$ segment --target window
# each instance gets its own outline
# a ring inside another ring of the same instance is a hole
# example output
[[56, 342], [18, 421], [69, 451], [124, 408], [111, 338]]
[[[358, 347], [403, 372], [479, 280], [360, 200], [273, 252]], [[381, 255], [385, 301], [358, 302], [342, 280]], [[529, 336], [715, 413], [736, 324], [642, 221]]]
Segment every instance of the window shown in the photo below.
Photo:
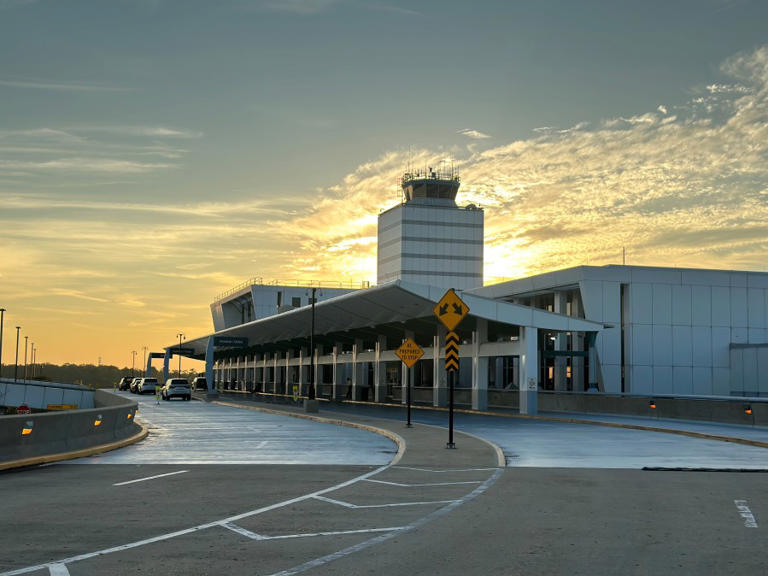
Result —
[[301, 298], [299, 297], [292, 297], [292, 306], [295, 308], [297, 308], [301, 306]]

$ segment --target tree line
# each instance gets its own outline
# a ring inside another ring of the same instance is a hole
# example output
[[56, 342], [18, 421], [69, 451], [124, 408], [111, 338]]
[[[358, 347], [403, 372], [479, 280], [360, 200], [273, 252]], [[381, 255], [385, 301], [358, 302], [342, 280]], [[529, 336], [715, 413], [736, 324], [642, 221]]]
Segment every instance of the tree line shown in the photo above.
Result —
[[[143, 370], [133, 370], [110, 365], [77, 364], [67, 363], [60, 365], [44, 363], [34, 367], [35, 373], [33, 377], [31, 364], [27, 366], [27, 380], [77, 384], [93, 388], [112, 388], [122, 377], [139, 376], [144, 376]], [[0, 366], [0, 378], [14, 380], [15, 365], [6, 365]], [[195, 370], [182, 370], [182, 376], [191, 379], [198, 375]], [[151, 376], [162, 380], [162, 370], [151, 367]], [[18, 366], [17, 379], [22, 381], [24, 374], [24, 366]], [[170, 371], [174, 376], [177, 371]]]

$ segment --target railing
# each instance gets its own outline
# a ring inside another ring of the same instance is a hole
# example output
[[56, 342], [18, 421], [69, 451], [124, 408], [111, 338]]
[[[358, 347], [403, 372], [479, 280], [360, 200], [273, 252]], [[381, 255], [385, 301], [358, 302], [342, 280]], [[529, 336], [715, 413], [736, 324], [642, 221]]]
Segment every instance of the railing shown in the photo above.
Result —
[[219, 294], [215, 297], [214, 302], [218, 302], [244, 289], [254, 285], [261, 286], [282, 286], [312, 288], [313, 287], [320, 288], [357, 289], [365, 289], [376, 286], [369, 281], [348, 282], [317, 280], [286, 280], [276, 280], [264, 281], [262, 277], [254, 277], [226, 291]]

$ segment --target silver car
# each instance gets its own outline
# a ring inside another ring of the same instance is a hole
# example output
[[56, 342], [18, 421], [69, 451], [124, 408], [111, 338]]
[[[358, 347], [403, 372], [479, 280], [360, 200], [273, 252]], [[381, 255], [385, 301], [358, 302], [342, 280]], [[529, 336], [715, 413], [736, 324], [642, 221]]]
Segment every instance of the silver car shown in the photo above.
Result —
[[161, 391], [161, 395], [164, 400], [169, 400], [173, 397], [180, 397], [185, 400], [191, 400], [191, 392], [188, 381], [183, 378], [169, 378], [166, 382]]
[[142, 394], [155, 394], [156, 386], [158, 386], [158, 382], [156, 378], [147, 378], [149, 377], [141, 379], [137, 386], [137, 393]]

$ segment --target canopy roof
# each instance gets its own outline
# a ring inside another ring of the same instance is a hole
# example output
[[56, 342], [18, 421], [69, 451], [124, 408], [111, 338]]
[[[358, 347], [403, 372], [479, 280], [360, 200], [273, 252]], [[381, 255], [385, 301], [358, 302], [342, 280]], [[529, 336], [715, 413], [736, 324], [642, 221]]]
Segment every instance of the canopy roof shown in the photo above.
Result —
[[[401, 339], [406, 331], [436, 333], [439, 322], [433, 310], [446, 291], [440, 288], [407, 283], [398, 280], [372, 288], [360, 290], [315, 303], [315, 317], [314, 336], [318, 343], [348, 342], [357, 339], [375, 339], [379, 334]], [[257, 320], [184, 342], [183, 349], [192, 349], [195, 353], [183, 355], [204, 360], [209, 338], [216, 336], [247, 338], [249, 347], [262, 347], [276, 349], [288, 349], [307, 344], [312, 331], [312, 307], [310, 305]], [[553, 332], [568, 331], [596, 332], [604, 328], [603, 324], [520, 305], [508, 303], [457, 291], [469, 308], [469, 313], [458, 327], [459, 332], [475, 329], [475, 319], [485, 319], [499, 328], [505, 325], [511, 327], [529, 326]], [[166, 347], [171, 353], [179, 344]]]

